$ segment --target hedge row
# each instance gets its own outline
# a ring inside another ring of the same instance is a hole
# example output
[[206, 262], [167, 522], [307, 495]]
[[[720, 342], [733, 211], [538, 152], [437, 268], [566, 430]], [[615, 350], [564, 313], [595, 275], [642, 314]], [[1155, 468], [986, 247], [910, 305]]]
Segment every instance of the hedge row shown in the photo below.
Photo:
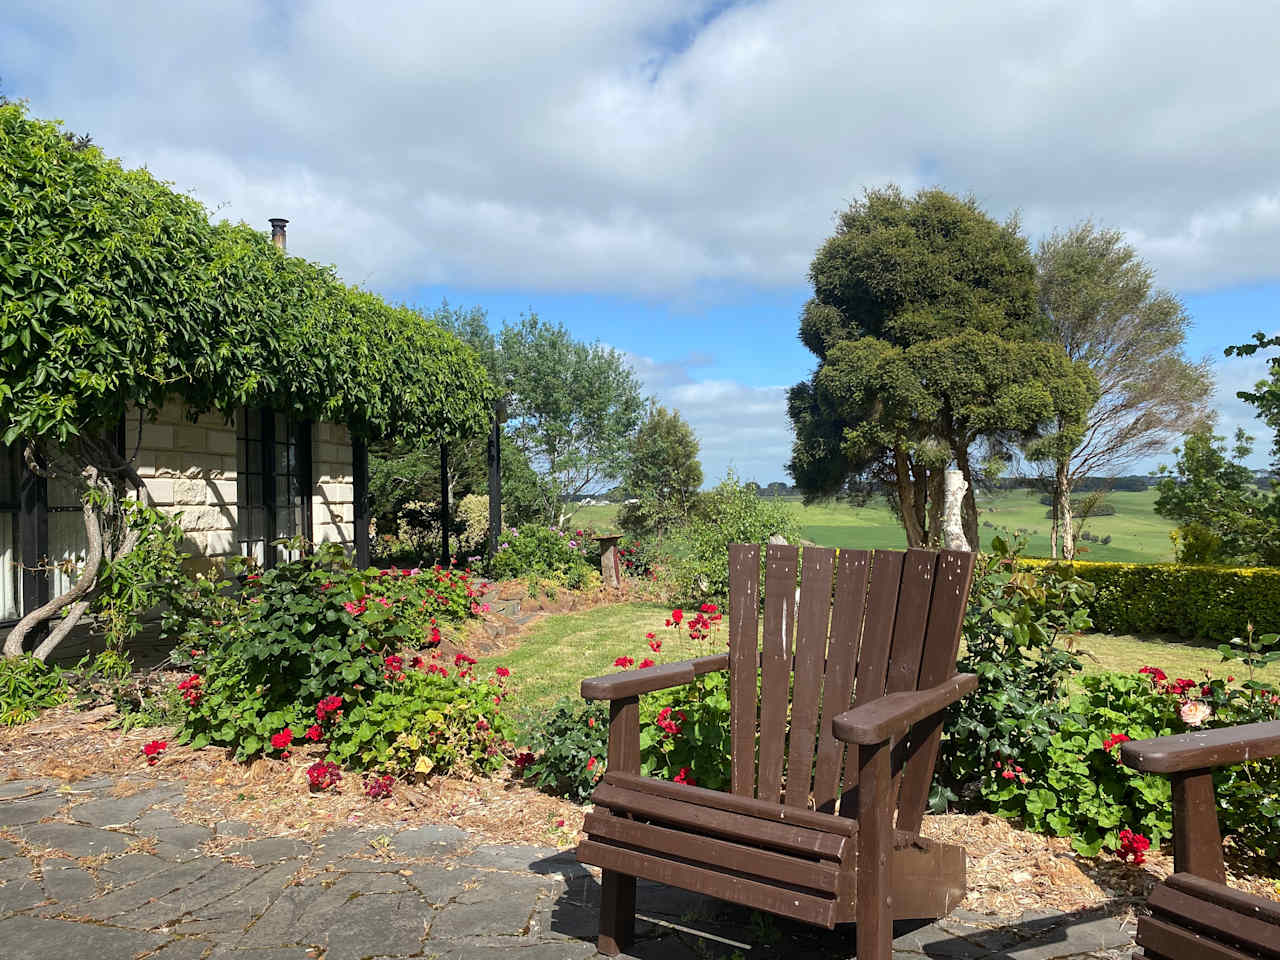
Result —
[[[1199, 565], [1078, 562], [1073, 565], [1077, 574], [1097, 587], [1090, 613], [1096, 629], [1110, 633], [1160, 633], [1222, 641], [1242, 635], [1250, 621], [1260, 633], [1280, 632], [1280, 568], [1245, 568]], [[1023, 559], [1028, 567], [1044, 566], [1054, 561]]]

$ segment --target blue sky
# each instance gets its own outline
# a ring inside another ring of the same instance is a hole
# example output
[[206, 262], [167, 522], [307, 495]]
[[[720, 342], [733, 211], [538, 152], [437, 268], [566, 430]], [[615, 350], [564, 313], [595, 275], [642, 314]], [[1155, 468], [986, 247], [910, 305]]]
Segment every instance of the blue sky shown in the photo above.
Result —
[[1195, 320], [1187, 352], [1214, 358], [1222, 430], [1251, 421], [1234, 392], [1262, 374], [1262, 360], [1222, 360], [1222, 347], [1280, 327], [1280, 167], [1280, 93], [1270, 69], [1280, 12], [1250, 3], [1142, 2], [845, 3], [798, 1], [490, 4], [480, 14], [456, 4], [388, 2], [369, 9], [341, 0], [105, 4], [58, 0], [9, 3], [0, 15], [0, 82], [42, 117], [61, 118], [131, 166], [144, 165], [228, 217], [264, 228], [270, 215], [290, 218], [290, 252], [336, 265], [343, 277], [399, 300], [485, 307], [495, 325], [529, 310], [628, 353], [651, 391], [695, 425], [709, 479], [730, 468], [762, 482], [783, 479], [790, 441], [784, 388], [809, 374], [813, 360], [795, 339], [808, 263], [840, 209], [867, 187], [891, 182], [971, 193], [997, 218], [1017, 212], [1031, 241], [1087, 217], [1123, 231]]

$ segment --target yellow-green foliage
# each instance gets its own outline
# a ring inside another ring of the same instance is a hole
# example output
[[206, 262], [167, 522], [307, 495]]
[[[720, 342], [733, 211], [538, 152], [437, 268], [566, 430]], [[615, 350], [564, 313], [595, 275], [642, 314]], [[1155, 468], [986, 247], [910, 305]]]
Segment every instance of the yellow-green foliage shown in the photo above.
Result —
[[[1161, 633], [1220, 640], [1243, 635], [1249, 622], [1261, 633], [1280, 632], [1280, 568], [1246, 568], [1203, 565], [1078, 562], [1073, 565], [1078, 576], [1095, 584], [1096, 594], [1089, 603], [1091, 618], [1097, 630], [1112, 633]], [[1054, 561], [1023, 558], [1020, 562], [1029, 567], [1041, 567]]]

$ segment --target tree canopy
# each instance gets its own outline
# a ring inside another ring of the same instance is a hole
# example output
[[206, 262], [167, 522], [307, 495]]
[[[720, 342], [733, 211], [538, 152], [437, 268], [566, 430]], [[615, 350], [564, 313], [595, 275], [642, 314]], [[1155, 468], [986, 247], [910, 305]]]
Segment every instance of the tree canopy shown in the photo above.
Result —
[[930, 189], [909, 197], [894, 187], [869, 191], [840, 216], [836, 232], [819, 250], [809, 270], [815, 293], [802, 312], [799, 338], [820, 360], [814, 375], [789, 391], [789, 412], [796, 434], [789, 470], [807, 498], [836, 495], [864, 485], [886, 493], [901, 517], [910, 546], [936, 544], [940, 536], [943, 470], [954, 461], [968, 482], [963, 513], [966, 537], [977, 546], [977, 515], [973, 492], [977, 469], [975, 445], [982, 444], [988, 457], [1065, 431], [1076, 439], [1097, 384], [1085, 365], [1069, 360], [1060, 346], [1046, 341], [1048, 329], [1036, 303], [1035, 266], [1016, 222], [996, 223], [972, 201]]
[[1070, 494], [1079, 477], [1112, 473], [1141, 458], [1164, 450], [1174, 437], [1207, 422], [1212, 382], [1207, 362], [1191, 362], [1182, 351], [1190, 318], [1174, 295], [1154, 288], [1154, 274], [1119, 231], [1100, 229], [1087, 220], [1065, 232], [1055, 233], [1042, 242], [1036, 254], [1040, 305], [1056, 341], [1062, 344], [1069, 359], [1085, 363], [1098, 379], [1100, 395], [1087, 414], [1080, 443], [1068, 449], [1064, 446], [1046, 451], [1055, 493], [1054, 552], [1060, 538], [1065, 559], [1075, 554]]
[[598, 343], [576, 342], [563, 326], [546, 322], [531, 314], [515, 324], [505, 324], [497, 339], [498, 364], [510, 390], [508, 433], [525, 454], [534, 468], [548, 482], [552, 505], [562, 505], [572, 498], [599, 492], [623, 475], [627, 463], [629, 444], [644, 414], [645, 404], [639, 381], [622, 353]]
[[662, 536], [675, 525], [689, 521], [704, 475], [698, 458], [699, 443], [691, 427], [676, 410], [669, 411], [660, 405], [651, 404], [646, 418], [635, 434], [624, 478], [624, 488], [633, 502], [625, 504], [618, 515], [621, 528], [635, 534], [654, 533]]
[[214, 411], [228, 415], [242, 405], [268, 406], [298, 416], [347, 423], [358, 434], [370, 436], [456, 436], [485, 431], [493, 396], [491, 381], [471, 350], [424, 315], [340, 282], [332, 269], [279, 253], [263, 234], [243, 224], [211, 223], [206, 208], [142, 170], [126, 170], [92, 145], [66, 137], [57, 124], [30, 118], [22, 104], [10, 102], [0, 108], [0, 442], [64, 442], [115, 424], [131, 406], [155, 411], [169, 396], [178, 395], [193, 415]]

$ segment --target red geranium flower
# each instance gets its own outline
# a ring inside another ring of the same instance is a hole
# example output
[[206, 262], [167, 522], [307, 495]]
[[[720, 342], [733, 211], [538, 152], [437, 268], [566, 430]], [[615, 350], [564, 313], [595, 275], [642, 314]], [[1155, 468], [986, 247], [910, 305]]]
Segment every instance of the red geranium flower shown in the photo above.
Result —
[[1121, 733], [1115, 733], [1104, 739], [1102, 745], [1104, 750], [1109, 751], [1114, 747], [1122, 743], [1129, 741], [1131, 738], [1125, 734]]
[[320, 761], [308, 768], [307, 773], [311, 789], [316, 790], [323, 790], [336, 787], [342, 778], [339, 768], [335, 763]]
[[625, 668], [628, 668], [634, 664], [634, 659], [627, 656], [620, 656], [614, 660], [614, 666]]
[[638, 668], [640, 669], [649, 668], [655, 666], [655, 661], [649, 658], [645, 658], [639, 663]]
[[496, 666], [494, 672], [498, 677], [503, 678], [509, 677], [511, 672], [508, 668], [501, 666]]
[[682, 609], [678, 608], [672, 611], [671, 619], [674, 624], [678, 626], [683, 619], [684, 614]]
[[323, 737], [323, 732], [320, 726], [316, 725], [313, 725], [309, 727], [304, 735], [306, 739], [315, 742], [319, 741]]
[[284, 749], [288, 747], [293, 743], [294, 735], [290, 728], [286, 727], [285, 729], [278, 733], [271, 736], [270, 741], [273, 748], [278, 749]]
[[167, 741], [154, 740], [142, 746], [142, 752], [147, 759], [149, 765], [153, 765], [158, 761], [159, 757], [167, 748]]

